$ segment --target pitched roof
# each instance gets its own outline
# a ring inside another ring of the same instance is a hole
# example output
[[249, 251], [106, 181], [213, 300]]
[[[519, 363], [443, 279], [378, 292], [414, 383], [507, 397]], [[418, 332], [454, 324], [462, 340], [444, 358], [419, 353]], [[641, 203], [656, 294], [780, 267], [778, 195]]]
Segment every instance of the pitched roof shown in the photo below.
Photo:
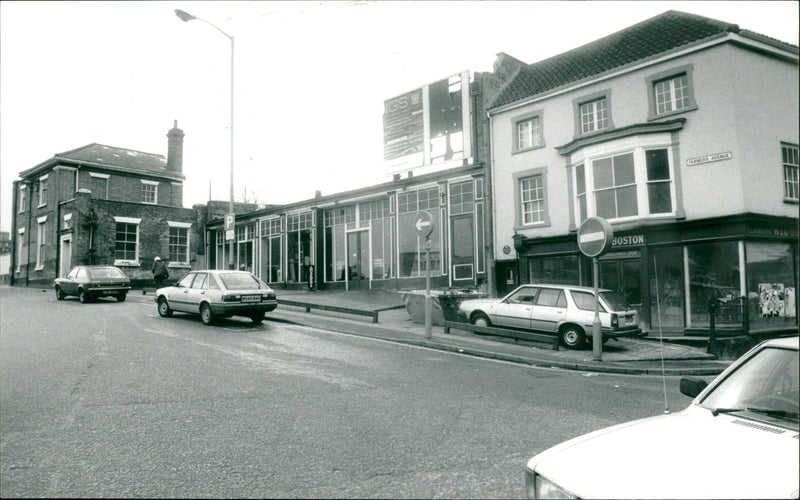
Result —
[[60, 164], [77, 164], [105, 168], [112, 170], [154, 175], [176, 179], [184, 179], [183, 174], [167, 170], [167, 159], [162, 155], [93, 143], [73, 150], [57, 154], [52, 158], [30, 169], [20, 173], [21, 178], [41, 170]]
[[671, 50], [728, 33], [735, 33], [782, 47], [794, 47], [788, 44], [745, 30], [740, 30], [738, 25], [678, 11], [671, 10], [612, 34], [569, 51], [524, 67], [512, 81], [500, 94], [490, 107], [495, 108], [609, 71]]

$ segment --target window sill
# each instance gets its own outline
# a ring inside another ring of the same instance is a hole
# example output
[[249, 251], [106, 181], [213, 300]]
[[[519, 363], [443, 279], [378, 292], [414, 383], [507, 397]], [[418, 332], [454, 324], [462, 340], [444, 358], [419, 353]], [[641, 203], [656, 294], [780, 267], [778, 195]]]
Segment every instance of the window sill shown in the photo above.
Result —
[[540, 149], [544, 149], [547, 145], [543, 143], [544, 144], [529, 147], [521, 149], [516, 148], [512, 149], [511, 155], [512, 154], [513, 155], [532, 151]]
[[663, 119], [689, 112], [694, 111], [698, 109], [698, 105], [693, 105], [681, 109], [661, 114], [656, 114], [652, 112], [649, 114], [647, 120], [652, 121]]
[[169, 263], [168, 264], [168, 268], [189, 268], [192, 266], [188, 263], [179, 263], [181, 262], [175, 263], [171, 262]]
[[140, 267], [141, 267], [138, 261], [128, 260], [115, 260], [114, 263], [115, 266]]
[[800, 204], [800, 200], [796, 199], [788, 199], [786, 198], [782, 201], [787, 204], [796, 205]]
[[539, 223], [521, 225], [515, 223], [514, 230], [520, 230], [535, 229], [547, 227], [551, 226], [550, 220]]
[[43, 266], [38, 266], [34, 268], [34, 271], [40, 271], [44, 270], [44, 266], [42, 265]]

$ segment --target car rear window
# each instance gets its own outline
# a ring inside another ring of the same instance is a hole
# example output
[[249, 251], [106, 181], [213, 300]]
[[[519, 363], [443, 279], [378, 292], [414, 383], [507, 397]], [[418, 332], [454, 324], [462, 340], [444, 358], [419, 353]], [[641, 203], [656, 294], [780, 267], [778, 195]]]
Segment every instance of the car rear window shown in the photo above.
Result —
[[261, 288], [260, 283], [254, 276], [248, 274], [234, 273], [225, 273], [218, 275], [227, 290], [232, 290], [255, 289]]
[[[594, 311], [595, 305], [595, 297], [593, 293], [585, 292], [583, 291], [571, 290], [572, 297], [576, 305], [579, 309], [590, 311]], [[601, 303], [600, 306], [600, 311], [605, 312], [605, 309]]]
[[116, 268], [97, 268], [89, 270], [90, 274], [93, 278], [123, 278], [127, 276]]
[[604, 292], [600, 292], [600, 295], [609, 307], [614, 311], [625, 311], [631, 308], [630, 307], [625, 300], [619, 294], [615, 292], [606, 291]]

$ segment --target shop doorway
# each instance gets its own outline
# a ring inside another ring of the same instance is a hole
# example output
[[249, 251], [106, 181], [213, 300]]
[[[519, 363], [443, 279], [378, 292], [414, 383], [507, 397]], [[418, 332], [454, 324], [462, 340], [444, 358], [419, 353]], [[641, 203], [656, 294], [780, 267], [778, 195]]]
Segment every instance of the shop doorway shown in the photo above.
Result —
[[610, 289], [617, 292], [633, 307], [641, 314], [642, 310], [641, 275], [641, 258], [612, 258], [600, 260], [600, 287]]
[[475, 249], [474, 226], [474, 221], [473, 214], [468, 214], [451, 217], [452, 252], [452, 277], [453, 281], [474, 280], [474, 274]]
[[347, 233], [348, 277], [347, 290], [369, 289], [369, 269], [369, 230], [364, 230]]
[[66, 236], [61, 238], [60, 261], [60, 270], [59, 277], [66, 277], [71, 269], [71, 236]]

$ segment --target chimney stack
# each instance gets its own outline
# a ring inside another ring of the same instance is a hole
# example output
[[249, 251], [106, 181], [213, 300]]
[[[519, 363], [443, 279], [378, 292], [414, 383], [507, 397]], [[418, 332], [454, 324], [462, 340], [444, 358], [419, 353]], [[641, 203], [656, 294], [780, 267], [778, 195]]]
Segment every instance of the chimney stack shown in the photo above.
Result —
[[168, 131], [167, 135], [168, 139], [167, 169], [172, 172], [178, 173], [182, 173], [182, 165], [183, 143], [184, 133], [177, 125], [177, 120], [174, 120], [174, 125], [172, 129]]

